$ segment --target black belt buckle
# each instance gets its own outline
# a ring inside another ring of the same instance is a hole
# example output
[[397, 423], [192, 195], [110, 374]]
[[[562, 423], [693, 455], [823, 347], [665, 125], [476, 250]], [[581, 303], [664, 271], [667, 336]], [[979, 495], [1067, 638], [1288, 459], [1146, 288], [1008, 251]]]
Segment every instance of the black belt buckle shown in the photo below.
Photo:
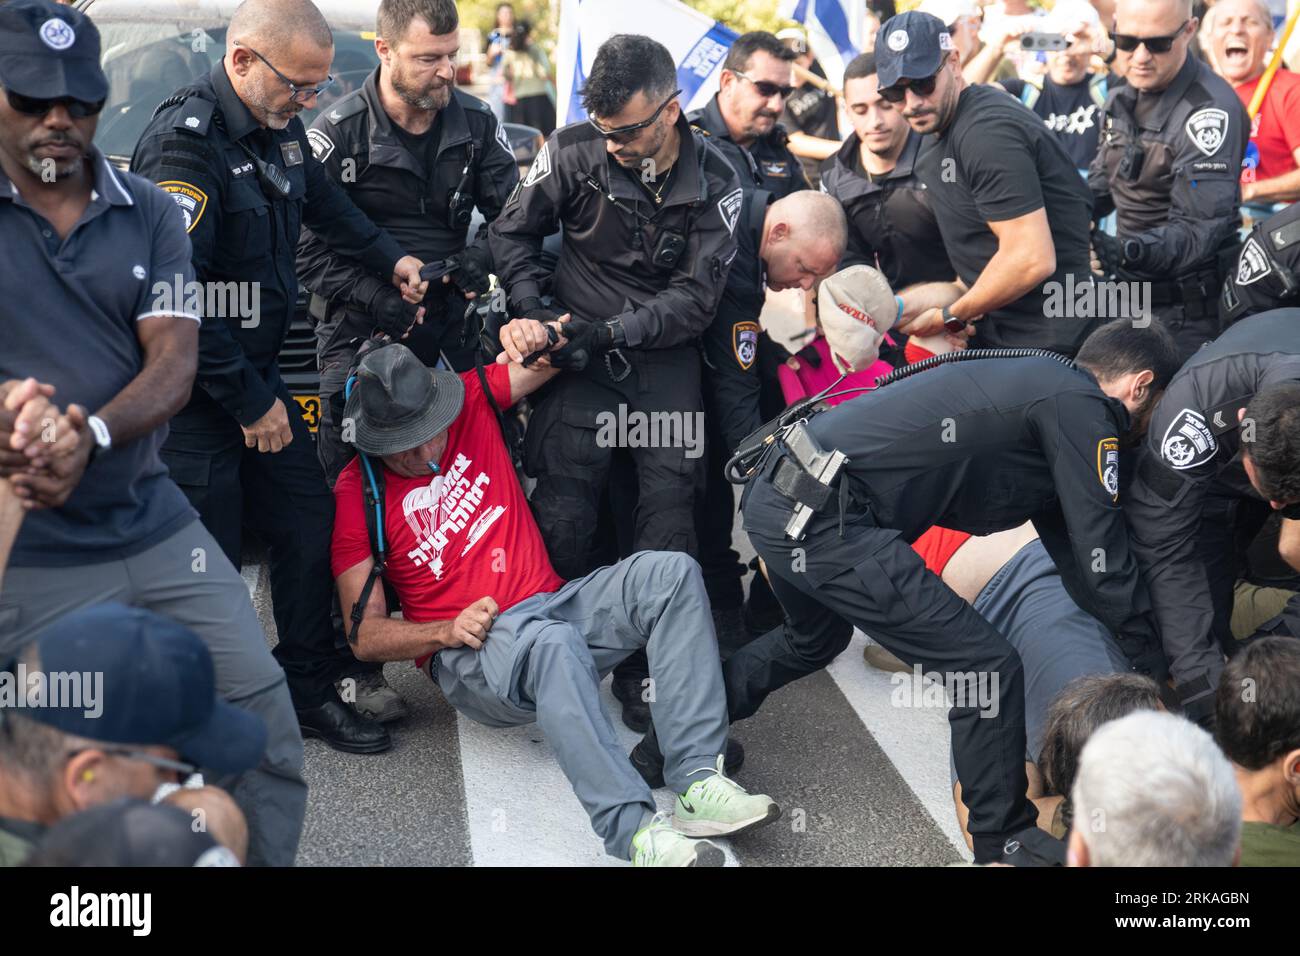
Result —
[[[606, 352], [604, 358], [605, 365], [608, 373], [612, 381], [617, 382], [621, 382], [630, 375], [632, 368], [631, 364], [627, 358], [623, 355], [622, 350], [617, 348]], [[617, 356], [622, 366], [621, 373], [615, 374], [612, 357]]]

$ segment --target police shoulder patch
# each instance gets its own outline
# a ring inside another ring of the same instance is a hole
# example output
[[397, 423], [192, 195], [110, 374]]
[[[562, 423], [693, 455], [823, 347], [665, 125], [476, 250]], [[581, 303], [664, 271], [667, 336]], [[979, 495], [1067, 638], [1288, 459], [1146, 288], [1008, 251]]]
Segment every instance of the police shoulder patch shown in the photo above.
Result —
[[742, 369], [748, 371], [753, 365], [757, 357], [758, 339], [760, 328], [758, 322], [744, 321], [733, 324], [733, 348], [736, 359]]
[[550, 175], [552, 168], [548, 142], [543, 144], [521, 185], [525, 188], [532, 187]]
[[181, 210], [185, 220], [186, 233], [191, 233], [202, 217], [208, 203], [208, 196], [204, 191], [188, 183], [173, 180], [157, 183], [158, 187], [171, 196]]
[[1185, 124], [1185, 130], [1193, 145], [1206, 156], [1212, 156], [1220, 149], [1227, 137], [1229, 118], [1225, 110], [1214, 107], [1205, 107], [1191, 114]]
[[325, 133], [318, 129], [310, 128], [306, 133], [314, 158], [319, 162], [324, 162], [335, 149], [335, 144]]
[[1211, 429], [1204, 416], [1198, 411], [1184, 408], [1177, 414], [1164, 433], [1161, 444], [1161, 456], [1170, 467], [1176, 470], [1190, 469], [1210, 461], [1218, 450], [1218, 444]]
[[1097, 470], [1099, 479], [1102, 485], [1111, 496], [1114, 501], [1118, 501], [1119, 491], [1119, 454], [1120, 446], [1117, 437], [1108, 437], [1099, 441], [1097, 447]]
[[734, 235], [735, 229], [743, 203], [743, 189], [737, 188], [726, 195], [718, 202], [717, 207], [723, 221], [730, 233]]
[[1255, 235], [1251, 235], [1243, 246], [1239, 256], [1235, 280], [1238, 285], [1250, 285], [1266, 277], [1271, 271], [1272, 267], [1269, 255]]
[[508, 135], [503, 124], [497, 122], [496, 127], [496, 140], [510, 157], [514, 159], [514, 152], [509, 140]]

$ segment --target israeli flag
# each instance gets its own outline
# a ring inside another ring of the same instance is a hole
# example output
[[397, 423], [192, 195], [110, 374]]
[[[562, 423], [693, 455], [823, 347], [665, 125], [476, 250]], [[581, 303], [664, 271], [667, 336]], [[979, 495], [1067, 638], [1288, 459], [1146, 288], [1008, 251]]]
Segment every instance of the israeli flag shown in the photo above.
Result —
[[863, 50], [866, 10], [866, 0], [783, 0], [778, 8], [780, 16], [803, 24], [807, 32], [810, 46], [832, 86], [842, 89], [844, 72], [849, 62]]
[[619, 33], [636, 33], [651, 37], [666, 47], [678, 65], [678, 85], [682, 90], [680, 100], [687, 111], [703, 107], [717, 90], [721, 65], [738, 34], [724, 25], [676, 0], [635, 0], [636, 16], [630, 18], [628, 0], [562, 0], [556, 57], [557, 73], [557, 125], [564, 125], [585, 120], [587, 115], [581, 104], [580, 94], [601, 44], [612, 35]]

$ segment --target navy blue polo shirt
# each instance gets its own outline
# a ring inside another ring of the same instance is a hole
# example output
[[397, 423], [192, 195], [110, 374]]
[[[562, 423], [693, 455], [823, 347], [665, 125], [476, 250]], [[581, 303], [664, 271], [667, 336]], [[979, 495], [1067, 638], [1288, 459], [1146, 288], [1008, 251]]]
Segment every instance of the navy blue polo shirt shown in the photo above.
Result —
[[[142, 370], [145, 358], [136, 333], [136, 322], [160, 314], [180, 314], [184, 304], [172, 291], [194, 280], [190, 244], [180, 210], [173, 200], [147, 180], [115, 169], [92, 147], [94, 190], [86, 212], [64, 240], [48, 221], [27, 204], [7, 176], [0, 172], [0, 325], [0, 381], [32, 377], [55, 386], [54, 402], [61, 408], [76, 402], [93, 414], [123, 390]], [[165, 423], [152, 433], [98, 455], [62, 508], [29, 511], [20, 529], [10, 561], [13, 566], [73, 566], [99, 563], [138, 554], [168, 537], [197, 517], [157, 454], [168, 429]]]

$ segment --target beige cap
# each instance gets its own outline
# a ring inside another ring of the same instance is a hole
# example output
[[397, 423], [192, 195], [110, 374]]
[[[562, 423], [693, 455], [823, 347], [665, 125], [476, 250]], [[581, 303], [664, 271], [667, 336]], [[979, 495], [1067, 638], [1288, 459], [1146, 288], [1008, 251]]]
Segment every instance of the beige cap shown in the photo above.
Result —
[[883, 336], [893, 327], [897, 317], [897, 302], [889, 283], [879, 271], [864, 265], [855, 265], [834, 274], [821, 283], [818, 293], [818, 315], [836, 365], [842, 372], [865, 370], [877, 361]]

